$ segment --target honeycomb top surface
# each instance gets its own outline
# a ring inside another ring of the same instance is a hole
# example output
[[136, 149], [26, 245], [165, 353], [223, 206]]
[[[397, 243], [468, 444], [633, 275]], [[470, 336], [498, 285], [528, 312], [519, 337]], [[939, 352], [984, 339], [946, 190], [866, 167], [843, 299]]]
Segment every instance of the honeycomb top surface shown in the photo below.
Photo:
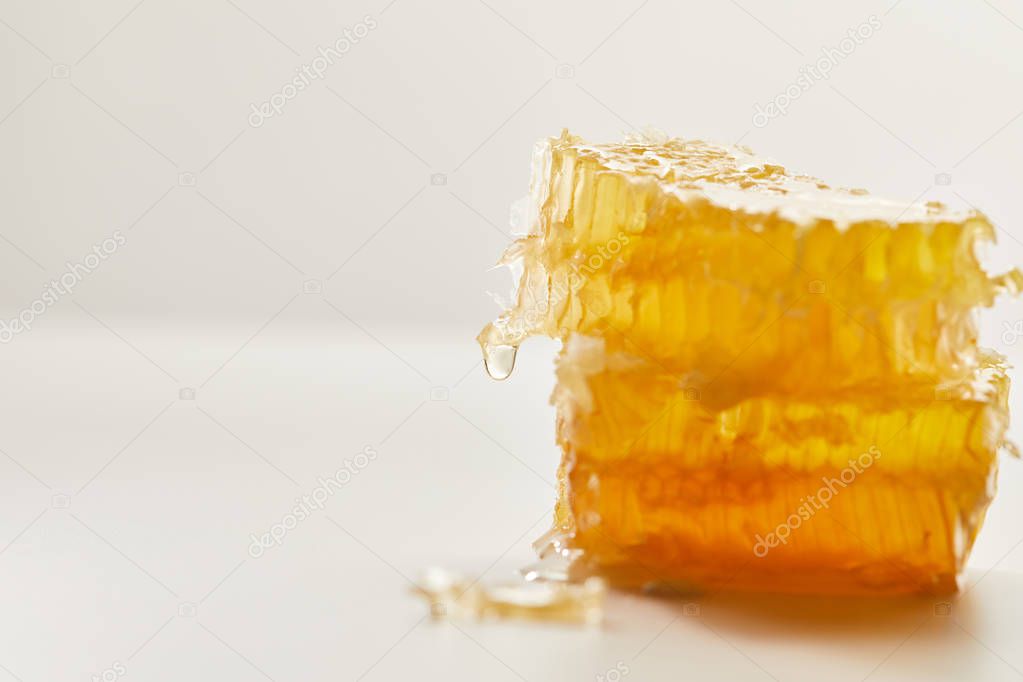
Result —
[[606, 171], [623, 173], [635, 181], [655, 181], [663, 192], [673, 194], [683, 201], [705, 200], [717, 206], [754, 215], [772, 214], [797, 224], [806, 225], [823, 220], [831, 221], [839, 230], [860, 222], [881, 221], [889, 224], [959, 222], [983, 216], [974, 210], [953, 210], [938, 202], [906, 202], [878, 197], [859, 189], [834, 188], [814, 177], [789, 171], [779, 163], [755, 155], [746, 147], [721, 145], [703, 141], [672, 138], [655, 131], [648, 131], [619, 143], [593, 144], [565, 130], [560, 136], [540, 141], [534, 152], [533, 206], [541, 206], [548, 197], [542, 195], [550, 190], [550, 179], [555, 157], [568, 154], [579, 160], [591, 160]]

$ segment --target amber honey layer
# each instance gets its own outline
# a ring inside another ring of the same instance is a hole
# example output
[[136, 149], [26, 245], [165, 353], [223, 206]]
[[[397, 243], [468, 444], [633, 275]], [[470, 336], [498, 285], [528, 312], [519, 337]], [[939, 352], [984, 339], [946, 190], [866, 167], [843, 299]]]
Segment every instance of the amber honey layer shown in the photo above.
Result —
[[669, 582], [706, 588], [763, 589], [790, 592], [931, 592], [952, 590], [993, 494], [997, 454], [1005, 433], [1007, 381], [1000, 366], [985, 366], [971, 380], [928, 390], [921, 386], [886, 396], [874, 394], [808, 401], [782, 396], [751, 397], [729, 406], [711, 406], [654, 365], [623, 354], [606, 354], [600, 341], [573, 338], [559, 361], [559, 382], [554, 398], [558, 411], [558, 437], [564, 452], [559, 520], [574, 528], [574, 544], [600, 572], [624, 583]]
[[[752, 589], [793, 593], [941, 593], [955, 590], [955, 578], [990, 499], [984, 475], [951, 492], [938, 485], [906, 482], [873, 472], [843, 488], [835, 470], [823, 469], [800, 476], [781, 471], [760, 476], [758, 483], [771, 493], [740, 500], [734, 493], [748, 487], [748, 482], [718, 471], [680, 472], [662, 479], [663, 472], [615, 471], [615, 467], [594, 470], [580, 454], [581, 463], [573, 468], [569, 483], [577, 529], [572, 546], [583, 550], [588, 562], [617, 583], [634, 587], [658, 582], [704, 590]], [[699, 485], [699, 492], [691, 496], [686, 493]]]

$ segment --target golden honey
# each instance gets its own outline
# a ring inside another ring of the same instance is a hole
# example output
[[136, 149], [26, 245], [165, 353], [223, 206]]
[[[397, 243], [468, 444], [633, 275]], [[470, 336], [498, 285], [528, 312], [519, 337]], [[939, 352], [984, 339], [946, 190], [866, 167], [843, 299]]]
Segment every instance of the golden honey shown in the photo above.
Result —
[[558, 440], [565, 453], [559, 524], [572, 526], [572, 546], [582, 550], [591, 567], [623, 583], [666, 582], [686, 587], [743, 588], [808, 592], [942, 592], [951, 591], [994, 492], [997, 453], [1006, 428], [1007, 380], [1002, 367], [990, 359], [971, 381], [934, 387], [908, 385], [897, 395], [880, 392], [836, 396], [827, 401], [789, 396], [756, 396], [725, 406], [713, 399], [714, 387], [693, 388], [654, 364], [625, 354], [607, 354], [601, 340], [574, 336], [559, 359], [555, 401], [558, 411]]
[[511, 371], [516, 347], [531, 334], [546, 334], [565, 341], [557, 366], [557, 438], [563, 452], [554, 522], [579, 568], [627, 585], [666, 583], [698, 588], [830, 593], [946, 592], [954, 589], [994, 491], [997, 457], [1006, 433], [1008, 379], [998, 356], [977, 347], [974, 312], [1023, 284], [1019, 271], [989, 277], [976, 256], [978, 246], [995, 238], [991, 224], [978, 212], [956, 212], [936, 203], [906, 204], [875, 198], [860, 190], [837, 189], [736, 148], [650, 136], [607, 145], [592, 145], [567, 133], [539, 144], [534, 155], [528, 232], [504, 257], [522, 267], [514, 306], [479, 335], [489, 369], [500, 379]]

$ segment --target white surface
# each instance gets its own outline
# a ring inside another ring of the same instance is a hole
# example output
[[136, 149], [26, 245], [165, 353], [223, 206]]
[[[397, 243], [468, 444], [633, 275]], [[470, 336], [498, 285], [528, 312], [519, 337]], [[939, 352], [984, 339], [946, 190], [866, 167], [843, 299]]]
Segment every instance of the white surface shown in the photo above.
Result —
[[[388, 337], [393, 354], [329, 308], [319, 295], [303, 295], [251, 339], [249, 330], [186, 335], [124, 326], [120, 332], [182, 382], [175, 382], [105, 328], [44, 326], [7, 347], [0, 370], [11, 388], [0, 399], [5, 421], [0, 530], [9, 543], [0, 555], [0, 659], [13, 680], [87, 679], [120, 662], [128, 679], [293, 680], [505, 679], [592, 680], [621, 663], [635, 680], [706, 678], [805, 680], [891, 680], [925, 674], [932, 679], [1013, 679], [1023, 667], [1017, 616], [1023, 605], [1023, 550], [1018, 549], [1020, 464], [1008, 461], [1001, 481], [1008, 492], [997, 499], [971, 567], [971, 589], [954, 602], [951, 616], [935, 615], [936, 601], [846, 601], [717, 595], [684, 603], [613, 594], [603, 629], [512, 622], [437, 624], [425, 618], [427, 606], [409, 593], [409, 580], [436, 564], [499, 581], [532, 560], [529, 543], [548, 527], [557, 454], [551, 442], [550, 344], [527, 345], [515, 375], [502, 385], [485, 378], [471, 339]], [[378, 456], [276, 545], [254, 559], [249, 534], [264, 534], [314, 488], [368, 445]], [[201, 370], [189, 351], [197, 347], [213, 359]], [[423, 378], [399, 358], [415, 358], [428, 374]], [[194, 400], [179, 399], [180, 386], [197, 387]], [[686, 603], [698, 604], [699, 615], [686, 615]], [[177, 615], [192, 604], [196, 615]]]
[[[48, 284], [117, 230], [127, 242], [0, 350], [0, 680], [84, 680], [111, 675], [140, 680], [502, 679], [593, 680], [622, 663], [636, 680], [728, 677], [738, 679], [1015, 679], [1022, 668], [1022, 468], [1009, 461], [970, 566], [976, 586], [940, 618], [932, 605], [717, 597], [700, 604], [700, 617], [679, 617], [682, 605], [616, 595], [602, 631], [507, 623], [456, 627], [422, 622], [424, 606], [407, 594], [407, 577], [434, 563], [499, 578], [530, 559], [528, 542], [544, 528], [557, 456], [552, 440], [550, 343], [531, 342], [510, 382], [495, 384], [483, 377], [472, 337], [496, 311], [484, 291], [507, 291], [506, 273], [487, 270], [507, 243], [508, 205], [526, 192], [532, 141], [567, 127], [592, 139], [612, 139], [647, 123], [679, 135], [736, 142], [838, 185], [868, 188], [881, 195], [979, 206], [997, 223], [1001, 245], [989, 255], [994, 270], [1023, 261], [1019, 169], [1023, 148], [1023, 9], [1007, 0], [844, 2], [558, 2], [310, 0], [299, 5], [260, 0], [107, 0], [85, 3], [0, 1], [0, 321], [22, 315]], [[369, 445], [380, 454], [317, 512], [259, 558], [249, 557], [250, 533], [264, 533], [325, 477]], [[883, 27], [764, 128], [753, 126], [754, 109], [784, 91], [807, 65], [874, 13]], [[344, 57], [260, 128], [248, 125], [252, 104], [265, 101], [366, 14], [378, 25]], [[1019, 363], [1023, 355], [1023, 306], [1017, 300], [983, 317], [983, 340]], [[318, 280], [323, 293], [301, 294], [305, 280]], [[448, 400], [430, 400], [432, 387], [447, 388]]]

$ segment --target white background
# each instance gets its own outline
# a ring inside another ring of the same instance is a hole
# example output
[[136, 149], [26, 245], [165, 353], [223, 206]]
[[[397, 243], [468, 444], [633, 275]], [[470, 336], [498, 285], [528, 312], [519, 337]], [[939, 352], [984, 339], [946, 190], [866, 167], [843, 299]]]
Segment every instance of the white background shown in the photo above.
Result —
[[[1016, 0], [841, 2], [584, 2], [167, 0], [1, 1], [0, 9], [0, 319], [19, 316], [66, 267], [119, 230], [126, 243], [0, 349], [0, 680], [87, 680], [104, 675], [143, 680], [499, 679], [592, 680], [621, 664], [635, 680], [726, 677], [740, 679], [1018, 679], [1023, 669], [1020, 463], [1006, 459], [996, 500], [970, 563], [969, 589], [943, 617], [930, 601], [888, 603], [721, 596], [698, 602], [699, 616], [686, 616], [683, 604], [615, 595], [603, 630], [521, 624], [431, 624], [406, 582], [429, 564], [443, 564], [496, 581], [530, 560], [529, 542], [546, 528], [557, 459], [550, 407], [552, 342], [527, 343], [514, 378], [500, 385], [484, 378], [473, 336], [498, 311], [486, 291], [508, 292], [507, 273], [489, 269], [508, 242], [508, 205], [526, 192], [532, 142], [566, 127], [595, 140], [613, 140], [647, 123], [682, 136], [743, 143], [796, 169], [884, 195], [981, 207], [999, 227], [999, 246], [987, 255], [993, 271], [1023, 262], [1020, 159], [1023, 155], [1023, 6]], [[315, 514], [258, 559], [248, 555], [250, 533], [263, 533], [325, 477], [368, 446], [380, 454]], [[751, 123], [755, 105], [767, 103], [872, 14], [882, 27], [763, 129]], [[329, 44], [369, 15], [377, 27], [262, 126], [250, 126], [251, 106], [268, 100]], [[1004, 331], [1023, 319], [1019, 300], [982, 316], [983, 341], [1020, 363], [1023, 343]]]

